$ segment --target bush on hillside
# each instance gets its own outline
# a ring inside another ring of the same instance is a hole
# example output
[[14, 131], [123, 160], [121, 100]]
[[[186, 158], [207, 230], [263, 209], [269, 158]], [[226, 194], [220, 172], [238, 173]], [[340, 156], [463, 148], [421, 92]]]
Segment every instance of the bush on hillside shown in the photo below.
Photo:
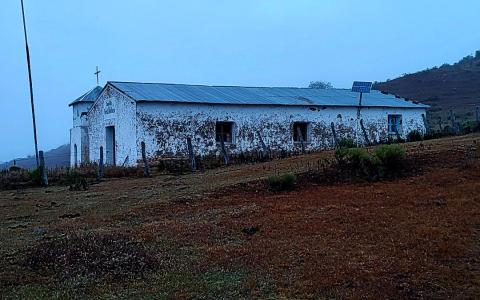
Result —
[[75, 191], [82, 190], [86, 190], [88, 185], [87, 182], [86, 177], [75, 170], [76, 169], [71, 170], [73, 169], [69, 170], [65, 177], [65, 183], [70, 186], [70, 190], [77, 190]]
[[400, 145], [382, 145], [375, 149], [375, 153], [372, 155], [364, 149], [359, 148], [339, 149], [335, 152], [336, 159], [340, 170], [348, 172], [352, 175], [360, 177], [369, 180], [375, 180], [379, 178], [392, 178], [402, 173], [405, 167], [405, 151]]
[[36, 186], [40, 186], [42, 182], [42, 178], [40, 169], [38, 168], [35, 169], [29, 172], [29, 178], [32, 183]]
[[467, 134], [480, 131], [480, 122], [474, 121], [467, 121], [461, 124], [460, 125], [460, 133], [463, 134]]
[[20, 172], [22, 169], [20, 167], [13, 165], [15, 166], [11, 166], [8, 170], [8, 171], [13, 172]]
[[19, 170], [12, 171], [8, 170], [4, 170], [0, 171], [0, 190], [12, 189], [16, 189], [26, 184], [26, 183], [31, 181], [30, 176], [30, 172], [29, 174], [28, 170], [23, 169], [19, 169]]
[[280, 176], [270, 176], [268, 179], [268, 184], [271, 191], [277, 191], [275, 192], [284, 191], [289, 191], [294, 189], [296, 181], [296, 176], [292, 174], [288, 173]]
[[407, 141], [410, 142], [422, 141], [424, 138], [421, 132], [417, 130], [412, 130], [414, 131], [409, 132], [407, 136]]
[[377, 147], [375, 151], [375, 155], [378, 160], [379, 165], [378, 166], [379, 173], [381, 177], [386, 177], [390, 178], [398, 175], [402, 172], [405, 167], [405, 162], [406, 154], [404, 148], [398, 145], [382, 145]]
[[342, 138], [338, 143], [339, 148], [343, 149], [344, 148], [356, 148], [357, 146], [354, 140], [349, 138]]
[[377, 175], [377, 162], [374, 156], [368, 153], [365, 149], [357, 148], [349, 148], [345, 149], [338, 149], [335, 153], [336, 158], [339, 165], [342, 170], [346, 170], [350, 172], [354, 175], [364, 178], [371, 179], [375, 178]]

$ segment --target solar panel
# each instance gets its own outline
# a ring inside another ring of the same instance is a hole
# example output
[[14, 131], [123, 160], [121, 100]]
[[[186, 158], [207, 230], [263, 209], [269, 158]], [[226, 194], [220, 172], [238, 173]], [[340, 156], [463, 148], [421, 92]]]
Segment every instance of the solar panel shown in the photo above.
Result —
[[365, 93], [370, 93], [372, 86], [372, 82], [363, 82], [355, 81], [353, 84], [352, 88], [352, 92]]

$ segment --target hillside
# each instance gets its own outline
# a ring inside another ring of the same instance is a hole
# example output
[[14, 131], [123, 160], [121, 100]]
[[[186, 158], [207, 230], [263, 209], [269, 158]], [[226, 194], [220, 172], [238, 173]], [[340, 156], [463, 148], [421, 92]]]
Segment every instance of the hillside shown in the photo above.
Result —
[[452, 65], [447, 64], [411, 74], [407, 74], [399, 78], [385, 82], [375, 83], [374, 88], [381, 91], [418, 101], [432, 106], [429, 112], [429, 123], [435, 130], [439, 130], [439, 117], [444, 126], [450, 123], [449, 119], [450, 110], [453, 110], [458, 121], [475, 120], [475, 107], [480, 104], [480, 51], [477, 51], [475, 56], [466, 56], [458, 62]]
[[[66, 144], [59, 147], [45, 152], [45, 162], [46, 166], [50, 168], [61, 167], [66, 167], [70, 165], [70, 144]], [[30, 168], [34, 168], [36, 164], [35, 156], [27, 156], [29, 157], [15, 159], [16, 165], [20, 167], [29, 169]], [[0, 164], [0, 170], [10, 167], [14, 164], [14, 160]]]

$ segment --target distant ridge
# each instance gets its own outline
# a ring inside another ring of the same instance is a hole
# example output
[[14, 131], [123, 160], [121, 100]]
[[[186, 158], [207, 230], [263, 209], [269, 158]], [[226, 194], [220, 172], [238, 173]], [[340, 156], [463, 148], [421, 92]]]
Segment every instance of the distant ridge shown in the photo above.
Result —
[[449, 124], [449, 116], [451, 108], [459, 121], [475, 120], [475, 107], [480, 105], [480, 51], [477, 51], [475, 56], [470, 55], [465, 57], [453, 65], [445, 64], [439, 67], [435, 67], [412, 74], [408, 74], [393, 80], [389, 80], [385, 82], [378, 82], [374, 84], [374, 89], [418, 101], [431, 106], [428, 112], [429, 122], [437, 130], [440, 117], [443, 124]]
[[[64, 167], [68, 167], [70, 164], [70, 144], [66, 144], [54, 149], [45, 152], [45, 163], [48, 168]], [[30, 156], [23, 158], [18, 158], [4, 163], [0, 163], [0, 170], [6, 169], [13, 166], [15, 160], [17, 166], [23, 168], [30, 169], [36, 167], [36, 161], [35, 156]]]

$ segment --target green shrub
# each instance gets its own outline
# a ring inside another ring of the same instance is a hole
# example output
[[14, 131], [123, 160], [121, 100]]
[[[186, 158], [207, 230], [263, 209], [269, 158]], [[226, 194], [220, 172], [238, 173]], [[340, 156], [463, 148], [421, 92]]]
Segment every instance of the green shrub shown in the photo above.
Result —
[[35, 169], [29, 172], [29, 178], [32, 183], [37, 186], [40, 186], [42, 182], [42, 178], [40, 169], [38, 168]]
[[474, 121], [466, 121], [460, 125], [460, 132], [463, 134], [467, 134], [480, 131], [480, 122]]
[[0, 190], [11, 189], [16, 189], [28, 182], [31, 182], [30, 172], [29, 171], [24, 169], [21, 169], [17, 171], [4, 170], [0, 171]]
[[378, 162], [376, 158], [370, 154], [364, 149], [358, 148], [349, 148], [347, 149], [338, 149], [335, 153], [336, 158], [341, 168], [345, 170], [348, 170], [354, 174], [354, 175], [370, 179], [376, 178], [377, 174], [377, 169]]
[[270, 176], [268, 179], [268, 183], [270, 190], [275, 191], [282, 191], [293, 190], [295, 186], [296, 180], [296, 176], [292, 174], [288, 173], [290, 174], [286, 174], [279, 176]]
[[398, 145], [382, 145], [377, 147], [375, 151], [375, 155], [378, 160], [379, 164], [379, 173], [381, 177], [393, 177], [401, 173], [405, 166], [405, 162], [406, 154], [404, 148]]
[[421, 132], [417, 130], [412, 130], [414, 131], [409, 132], [407, 136], [407, 141], [410, 142], [422, 141], [424, 138]]
[[443, 136], [452, 136], [456, 134], [455, 129], [449, 125], [447, 125], [443, 127]]
[[474, 132], [480, 132], [480, 122], [474, 122], [474, 124], [472, 130]]
[[87, 184], [86, 177], [75, 170], [69, 170], [65, 177], [65, 183], [70, 186], [70, 190], [82, 190], [80, 189], [86, 190], [87, 188]]
[[398, 145], [381, 145], [375, 149], [375, 153], [372, 155], [364, 149], [359, 148], [339, 149], [335, 152], [335, 154], [340, 170], [348, 172], [353, 175], [370, 180], [375, 180], [379, 178], [391, 178], [401, 174], [405, 167], [405, 159], [406, 155], [404, 149]]
[[353, 139], [347, 138], [342, 138], [338, 143], [339, 148], [341, 149], [348, 148], [356, 148], [357, 146]]
[[21, 168], [17, 166], [11, 166], [8, 170], [11, 172], [20, 172], [21, 170]]
[[365, 149], [359, 148], [342, 148], [335, 151], [335, 156], [337, 160], [340, 164], [346, 164], [350, 163], [357, 164], [355, 163], [362, 158], [369, 154], [368, 153]]

